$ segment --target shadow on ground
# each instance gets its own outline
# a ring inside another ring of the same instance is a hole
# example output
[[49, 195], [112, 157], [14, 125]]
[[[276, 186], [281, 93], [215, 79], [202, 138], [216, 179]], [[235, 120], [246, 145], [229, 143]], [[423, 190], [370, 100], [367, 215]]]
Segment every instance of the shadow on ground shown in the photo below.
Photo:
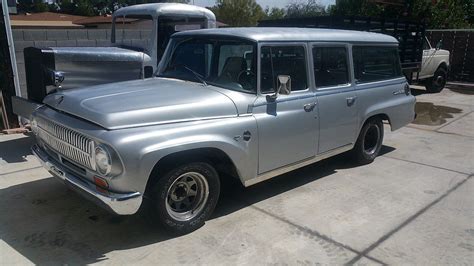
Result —
[[[110, 214], [65, 188], [60, 182], [52, 178], [40, 180], [13, 186], [0, 190], [0, 225], [0, 238], [12, 248], [35, 264], [88, 264], [106, 259], [105, 254], [114, 251], [132, 249], [172, 239], [173, 237], [154, 226], [142, 209], [138, 215], [123, 217]], [[349, 154], [343, 154], [336, 156], [245, 189], [237, 180], [229, 180], [224, 182], [219, 203], [211, 220], [230, 214], [250, 205], [323, 178], [328, 178], [341, 169], [357, 167], [349, 158]], [[381, 154], [390, 153], [395, 148], [383, 146]]]
[[35, 139], [31, 134], [27, 134], [28, 137], [9, 140], [0, 142], [0, 160], [4, 160], [8, 163], [13, 163], [22, 162], [26, 161], [25, 157], [32, 154], [30, 148], [34, 143]]

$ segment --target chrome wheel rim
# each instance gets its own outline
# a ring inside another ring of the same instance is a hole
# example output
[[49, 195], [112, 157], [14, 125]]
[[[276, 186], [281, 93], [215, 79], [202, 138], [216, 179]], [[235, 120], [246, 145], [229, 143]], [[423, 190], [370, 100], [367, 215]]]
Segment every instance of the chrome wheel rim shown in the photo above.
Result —
[[207, 180], [202, 174], [195, 172], [188, 172], [179, 176], [171, 185], [168, 190], [166, 200], [166, 209], [169, 215], [174, 219], [180, 221], [187, 221], [192, 219], [200, 213], [206, 204], [209, 196], [209, 186]]
[[380, 130], [378, 126], [376, 125], [371, 125], [366, 132], [365, 136], [364, 137], [364, 150], [367, 154], [371, 155], [371, 154], [375, 153], [378, 147], [380, 136]]

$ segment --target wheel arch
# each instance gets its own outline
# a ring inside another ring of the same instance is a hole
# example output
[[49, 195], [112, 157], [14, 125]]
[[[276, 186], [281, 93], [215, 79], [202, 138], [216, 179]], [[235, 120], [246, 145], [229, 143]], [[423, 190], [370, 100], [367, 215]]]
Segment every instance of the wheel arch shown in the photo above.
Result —
[[368, 121], [374, 118], [378, 118], [383, 121], [382, 122], [386, 121], [390, 126], [392, 131], [392, 123], [390, 118], [389, 115], [383, 112], [378, 112], [380, 113], [373, 113], [367, 116], [363, 122], [360, 126], [359, 131], [360, 133], [360, 131]]
[[436, 69], [442, 68], [446, 70], [447, 72], [449, 69], [447, 62], [443, 61], [438, 65], [438, 68]]
[[200, 161], [209, 162], [218, 172], [222, 181], [223, 176], [222, 174], [236, 178], [240, 178], [240, 175], [234, 162], [228, 154], [219, 148], [211, 147], [199, 147], [201, 148], [196, 148], [172, 152], [160, 158], [154, 165], [149, 175], [145, 189], [145, 196], [149, 190], [158, 180], [161, 175], [172, 169], [172, 168], [181, 164], [196, 161]]

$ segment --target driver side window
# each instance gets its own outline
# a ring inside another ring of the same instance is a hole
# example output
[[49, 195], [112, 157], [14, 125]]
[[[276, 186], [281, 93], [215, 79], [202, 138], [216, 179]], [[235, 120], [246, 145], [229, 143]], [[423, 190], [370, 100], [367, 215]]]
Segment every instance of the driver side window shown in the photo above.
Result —
[[224, 45], [220, 46], [217, 74], [219, 80], [225, 80], [228, 82], [232, 82], [239, 83], [239, 74], [240, 76], [245, 72], [251, 70], [251, 64], [247, 61], [245, 57], [245, 53], [254, 49], [251, 45], [231, 45]]
[[277, 85], [277, 79], [279, 75], [288, 75], [291, 77], [292, 91], [304, 90], [308, 88], [306, 65], [306, 55], [304, 46], [295, 45], [293, 46], [262, 46], [261, 51], [261, 93], [273, 93]]

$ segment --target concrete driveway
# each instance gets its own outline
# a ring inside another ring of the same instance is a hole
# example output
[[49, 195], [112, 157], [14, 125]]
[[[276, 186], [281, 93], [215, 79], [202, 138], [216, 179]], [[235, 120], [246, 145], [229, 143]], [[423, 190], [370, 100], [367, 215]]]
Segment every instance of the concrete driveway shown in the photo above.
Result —
[[418, 118], [414, 123], [396, 132], [390, 132], [388, 126], [381, 156], [373, 164], [362, 166], [354, 165], [346, 155], [341, 155], [284, 175], [246, 189], [237, 183], [227, 182], [214, 216], [198, 231], [185, 236], [174, 238], [155, 228], [145, 215], [117, 218], [68, 190], [41, 168], [28, 149], [34, 140], [28, 135], [0, 135], [0, 264], [81, 264], [97, 262], [111, 264], [301, 264], [305, 265], [324, 264], [474, 264], [474, 122], [474, 90], [445, 89], [441, 94], [426, 94], [420, 88], [413, 88], [418, 100], [417, 108]]

